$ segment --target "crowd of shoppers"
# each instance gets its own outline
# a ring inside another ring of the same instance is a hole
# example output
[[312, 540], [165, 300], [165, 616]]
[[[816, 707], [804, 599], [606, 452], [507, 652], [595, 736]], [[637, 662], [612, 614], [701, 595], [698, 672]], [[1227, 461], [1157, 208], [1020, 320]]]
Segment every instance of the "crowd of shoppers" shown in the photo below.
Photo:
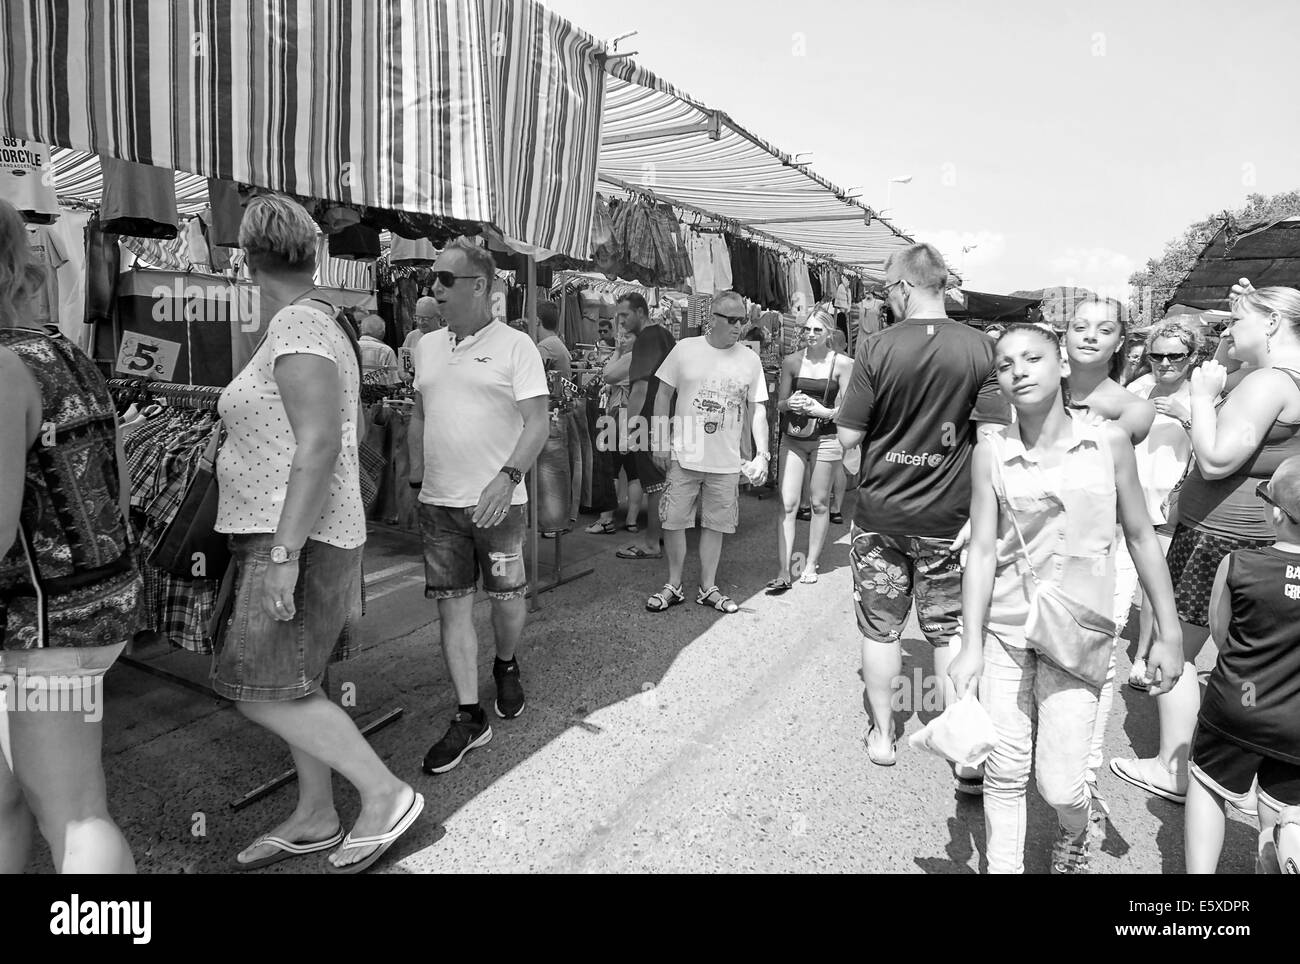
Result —
[[[1141, 614], [1131, 683], [1157, 700], [1159, 751], [1154, 758], [1110, 761], [1114, 775], [1186, 809], [1187, 869], [1212, 873], [1223, 849], [1225, 805], [1259, 814], [1258, 867], [1278, 872], [1275, 834], [1300, 808], [1300, 353], [1300, 291], [1240, 283], [1215, 358], [1199, 365], [1201, 332], [1177, 319], [1155, 325], [1131, 352], [1122, 305], [1093, 295], [1077, 303], [1063, 328], [1013, 322], [988, 336], [945, 315], [948, 268], [935, 248], [921, 243], [890, 257], [881, 294], [895, 323], [865, 333], [852, 359], [832, 314], [816, 309], [803, 318], [803, 346], [782, 361], [777, 400], [780, 452], [768, 452], [767, 383], [760, 356], [740, 342], [750, 318], [739, 294], [715, 294], [704, 334], [675, 342], [636, 293], [622, 296], [607, 334], [616, 351], [602, 370], [610, 416], [633, 428], [597, 455], [626, 480], [625, 560], [664, 559], [666, 582], [644, 605], [661, 614], [686, 601], [687, 530], [699, 527], [697, 604], [725, 616], [741, 608], [719, 585], [725, 539], [740, 526], [740, 481], [761, 485], [779, 464], [781, 499], [773, 596], [818, 580], [820, 555], [851, 475], [860, 489], [847, 541], [867, 709], [866, 756], [875, 765], [895, 766], [900, 725], [893, 704], [904, 628], [914, 606], [947, 706], [975, 695], [997, 737], [981, 768], [953, 764], [955, 790], [983, 797], [990, 873], [1023, 872], [1029, 773], [1060, 824], [1049, 861], [1054, 874], [1087, 872], [1094, 831], [1110, 813], [1097, 780], [1120, 639], [1134, 603]], [[296, 201], [267, 194], [248, 200], [239, 236], [263, 309], [263, 340], [222, 394], [217, 527], [231, 545], [230, 610], [212, 656], [212, 688], [290, 748], [299, 792], [295, 809], [231, 859], [243, 871], [326, 850], [332, 871], [355, 874], [375, 864], [421, 816], [424, 797], [389, 769], [323, 687], [328, 664], [347, 655], [350, 623], [359, 609], [365, 528], [358, 469], [363, 379], [395, 383], [405, 375], [375, 316], [360, 318], [358, 333], [315, 285], [316, 227]], [[440, 251], [407, 350], [413, 391], [409, 484], [417, 491], [427, 597], [437, 606], [439, 640], [457, 703], [446, 731], [425, 753], [423, 772], [442, 775], [494, 737], [480, 694], [474, 598], [481, 587], [490, 601], [495, 717], [512, 722], [527, 707], [518, 653], [526, 625], [524, 539], [529, 509], [525, 479], [552, 431], [546, 371], [572, 375], [554, 304], [539, 305], [539, 341], [492, 318], [493, 257], [480, 246], [461, 240]], [[0, 676], [10, 685], [96, 686], [137, 628], [141, 578], [124, 500], [128, 491], [112, 399], [96, 366], [60, 336], [26, 327], [39, 281], [17, 212], [0, 203], [0, 391], [11, 415], [0, 434]], [[0, 871], [22, 871], [39, 828], [61, 872], [132, 872], [132, 854], [110, 815], [100, 754], [101, 724], [77, 712], [0, 715]], [[335, 771], [357, 790], [361, 811], [346, 833], [333, 800]], [[1193, 663], [1210, 637], [1219, 653], [1203, 699]], [[591, 532], [617, 532], [618, 496], [610, 496]], [[811, 522], [801, 569], [794, 548], [805, 493]]]

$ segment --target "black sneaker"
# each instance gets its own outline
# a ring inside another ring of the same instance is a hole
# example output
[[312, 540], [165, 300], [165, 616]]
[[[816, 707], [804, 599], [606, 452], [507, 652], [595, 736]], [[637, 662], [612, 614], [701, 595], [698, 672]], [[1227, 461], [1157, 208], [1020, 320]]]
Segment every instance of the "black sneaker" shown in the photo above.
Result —
[[516, 661], [503, 668], [499, 663], [494, 664], [493, 674], [497, 689], [497, 696], [494, 706], [498, 716], [504, 719], [513, 719], [521, 714], [525, 705], [525, 698], [520, 681], [518, 662]]
[[470, 750], [488, 744], [492, 738], [492, 731], [485, 715], [481, 724], [476, 724], [467, 712], [458, 712], [442, 739], [430, 748], [423, 761], [423, 771], [428, 774], [444, 773], [456, 767]]
[[812, 516], [812, 511], [810, 507], [802, 507], [797, 510], [796, 517], [798, 521], [810, 521]]

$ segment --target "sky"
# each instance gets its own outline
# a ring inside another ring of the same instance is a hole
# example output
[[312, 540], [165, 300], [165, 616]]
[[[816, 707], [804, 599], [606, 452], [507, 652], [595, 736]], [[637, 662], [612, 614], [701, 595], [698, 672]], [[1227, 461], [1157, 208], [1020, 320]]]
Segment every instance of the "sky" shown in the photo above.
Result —
[[[1000, 293], [1066, 283], [1123, 295], [1128, 278], [1194, 221], [1243, 203], [1247, 195], [1300, 189], [1299, 3], [1294, 0], [1243, 0], [1239, 3], [1153, 0], [985, 0], [975, 3], [952, 0], [839, 0], [542, 0], [548, 7], [603, 40], [638, 30], [617, 48], [685, 92], [788, 153], [809, 152], [810, 168], [843, 188], [860, 187], [864, 204], [888, 212], [903, 231], [938, 245], [971, 290]], [[889, 190], [890, 177], [912, 177]]]

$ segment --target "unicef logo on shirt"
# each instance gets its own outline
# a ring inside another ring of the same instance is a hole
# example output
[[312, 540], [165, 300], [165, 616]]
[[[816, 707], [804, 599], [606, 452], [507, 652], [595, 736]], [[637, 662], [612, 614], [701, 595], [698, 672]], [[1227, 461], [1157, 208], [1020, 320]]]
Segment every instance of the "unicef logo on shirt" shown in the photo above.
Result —
[[895, 450], [886, 454], [885, 461], [889, 463], [911, 466], [933, 468], [939, 467], [944, 460], [944, 455], [940, 453], [911, 453], [901, 450]]

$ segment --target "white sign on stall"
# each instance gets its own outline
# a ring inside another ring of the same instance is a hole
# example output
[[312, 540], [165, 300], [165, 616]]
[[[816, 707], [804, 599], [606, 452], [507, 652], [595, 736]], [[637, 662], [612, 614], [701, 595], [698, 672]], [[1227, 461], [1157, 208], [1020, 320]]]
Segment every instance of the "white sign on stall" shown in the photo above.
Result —
[[124, 374], [173, 382], [181, 344], [135, 332], [124, 332], [116, 362], [115, 370]]

